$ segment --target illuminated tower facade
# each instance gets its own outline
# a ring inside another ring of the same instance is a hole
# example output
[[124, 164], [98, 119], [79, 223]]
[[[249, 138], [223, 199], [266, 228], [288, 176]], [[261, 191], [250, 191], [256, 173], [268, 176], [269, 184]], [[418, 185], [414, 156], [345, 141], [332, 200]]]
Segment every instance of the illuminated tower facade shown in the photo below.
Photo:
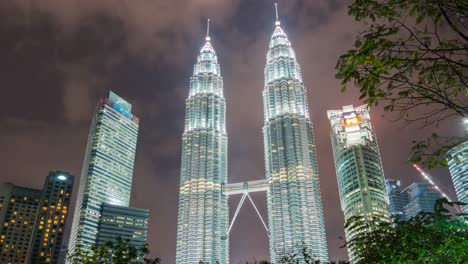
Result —
[[265, 70], [265, 83], [263, 92], [264, 112], [264, 124], [263, 128], [266, 171], [266, 176], [269, 183], [267, 194], [268, 212], [270, 239], [270, 257], [272, 262], [276, 264], [283, 255], [291, 253], [300, 253], [305, 247], [311, 256], [324, 262], [328, 260], [326, 239], [318, 173], [312, 124], [309, 115], [306, 89], [303, 83], [301, 70], [291, 45], [277, 18], [276, 26], [269, 45]]
[[26, 263], [31, 264], [35, 264], [58, 263], [59, 255], [67, 218], [73, 185], [74, 177], [68, 173], [57, 171], [51, 171], [46, 179], [42, 190], [39, 190], [17, 186], [10, 183], [0, 184], [0, 263], [22, 264]]
[[464, 213], [468, 213], [468, 140], [467, 140], [452, 148], [449, 152], [449, 154], [456, 158], [449, 159], [448, 164], [454, 187], [456, 191], [457, 197], [460, 202], [467, 203], [462, 207], [464, 212]]
[[45, 181], [41, 196], [39, 208], [36, 219], [34, 234], [31, 241], [30, 258], [30, 264], [35, 264], [58, 263], [59, 256], [65, 231], [65, 226], [69, 210], [74, 181], [74, 177], [67, 172], [57, 171], [51, 171]]
[[212, 46], [209, 36], [207, 36], [206, 41], [201, 50], [196, 62], [190, 82], [189, 94], [186, 103], [185, 129], [182, 138], [182, 153], [179, 198], [176, 260], [178, 264], [213, 263], [228, 263], [228, 241], [226, 236], [228, 221], [228, 208], [227, 197], [222, 191], [222, 187], [227, 181], [227, 137], [225, 123], [225, 101], [223, 93], [223, 82], [216, 54]]
[[[376, 136], [370, 118], [369, 111], [367, 105], [356, 107], [350, 106], [344, 106], [342, 110], [328, 110], [328, 116], [331, 126], [331, 137], [341, 205], [346, 222], [353, 216], [359, 215], [370, 218], [376, 216], [389, 222], [390, 216], [388, 204], [388, 198], [381, 159]], [[346, 237], [349, 241], [353, 236], [353, 234], [345, 230]], [[353, 254], [352, 250], [348, 249], [352, 260]]]
[[131, 113], [132, 105], [111, 91], [108, 96], [99, 102], [90, 129], [87, 147], [85, 154], [79, 189], [69, 244], [69, 252], [72, 253], [79, 247], [86, 253], [96, 241], [101, 213], [101, 208], [104, 203], [119, 206], [129, 206], [130, 195], [131, 189], [139, 123], [139, 119]]
[[28, 253], [30, 250], [30, 243], [34, 233], [35, 223], [38, 211], [40, 207], [41, 194], [41, 190], [16, 186], [10, 183], [0, 184], [0, 263], [22, 264], [28, 262]]

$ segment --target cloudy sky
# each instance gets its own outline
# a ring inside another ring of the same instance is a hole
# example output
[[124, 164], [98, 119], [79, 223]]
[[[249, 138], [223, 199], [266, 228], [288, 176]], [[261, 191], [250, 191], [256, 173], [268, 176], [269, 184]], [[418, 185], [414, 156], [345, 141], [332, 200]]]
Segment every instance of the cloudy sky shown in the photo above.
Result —
[[[263, 121], [262, 105], [263, 69], [269, 40], [274, 28], [274, 2], [270, 0], [107, 0], [92, 1], [71, 0], [13, 0], [0, 2], [0, 162], [2, 169], [0, 180], [26, 186], [40, 188], [49, 170], [66, 170], [79, 177], [93, 110], [107, 89], [111, 89], [132, 103], [134, 114], [141, 118], [131, 206], [149, 208], [151, 213], [148, 242], [153, 256], [160, 256], [165, 263], [174, 263], [181, 138], [185, 105], [192, 68], [204, 38], [206, 18], [212, 19], [212, 42], [218, 54], [225, 83], [229, 145], [229, 182], [237, 182], [264, 178], [262, 125]], [[337, 57], [352, 46], [356, 34], [362, 27], [345, 14], [348, 1], [338, 0], [278, 0], [283, 29], [287, 32], [302, 66], [317, 143], [317, 151], [330, 259], [346, 259], [346, 250], [341, 249], [343, 232], [343, 216], [340, 208], [326, 113], [327, 109], [340, 109], [343, 104], [360, 104], [356, 91], [341, 93], [339, 82], [334, 77]], [[386, 177], [400, 179], [405, 186], [420, 179], [413, 168], [406, 163], [411, 140], [429, 132], [393, 123], [378, 108], [371, 111], [380, 144]], [[231, 233], [231, 263], [268, 257], [267, 236], [252, 207], [248, 204], [243, 209]], [[443, 126], [446, 133], [462, 134], [462, 127], [455, 119]], [[432, 172], [440, 182], [452, 189], [447, 170]], [[266, 217], [266, 194], [255, 194], [254, 199]], [[240, 197], [229, 199], [232, 213]]]

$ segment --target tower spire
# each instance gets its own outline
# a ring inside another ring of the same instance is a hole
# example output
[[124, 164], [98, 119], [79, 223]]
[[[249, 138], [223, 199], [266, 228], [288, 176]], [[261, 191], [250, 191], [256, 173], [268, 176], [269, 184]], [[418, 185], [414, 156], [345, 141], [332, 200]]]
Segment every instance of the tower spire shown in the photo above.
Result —
[[275, 25], [278, 26], [280, 25], [278, 10], [278, 5], [279, 4], [275, 3], [276, 20]]
[[211, 41], [211, 39], [209, 35], [210, 31], [209, 33], [210, 29], [210, 19], [207, 19], [207, 30], [206, 41]]

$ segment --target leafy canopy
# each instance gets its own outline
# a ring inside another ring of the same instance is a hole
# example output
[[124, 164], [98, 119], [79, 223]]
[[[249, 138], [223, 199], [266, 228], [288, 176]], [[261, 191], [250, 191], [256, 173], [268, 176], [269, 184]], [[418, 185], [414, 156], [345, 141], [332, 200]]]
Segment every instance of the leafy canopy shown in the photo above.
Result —
[[[341, 56], [336, 64], [337, 77], [342, 83], [342, 91], [346, 90], [351, 83], [360, 90], [360, 98], [371, 107], [382, 104], [386, 113], [395, 121], [402, 121], [406, 124], [417, 123], [423, 127], [438, 126], [442, 121], [452, 117], [468, 118], [468, 32], [466, 23], [468, 12], [468, 0], [356, 0], [349, 6], [348, 13], [358, 21], [364, 22], [366, 27], [358, 36], [353, 48]], [[436, 134], [425, 140], [415, 140], [413, 151], [410, 161], [414, 163], [422, 162], [426, 167], [447, 166], [447, 162], [444, 156], [449, 149], [467, 139], [467, 135], [461, 138], [446, 138]]]
[[160, 258], [150, 259], [144, 258], [149, 252], [146, 246], [142, 248], [138, 248], [130, 244], [130, 240], [125, 240], [120, 237], [117, 237], [114, 242], [110, 241], [106, 242], [103, 247], [92, 246], [90, 253], [79, 248], [74, 252], [66, 257], [71, 264], [143, 264], [141, 263], [150, 264], [160, 264]]
[[376, 219], [369, 220], [361, 217], [353, 217], [346, 223], [346, 227], [357, 233], [351, 240], [347, 242], [347, 246], [353, 248], [355, 254], [356, 264], [367, 263], [389, 263], [468, 263], [468, 223], [464, 217], [460, 214], [451, 214], [443, 205], [451, 206], [463, 204], [459, 203], [449, 202], [445, 199], [441, 199], [436, 202], [434, 213], [427, 212], [423, 212], [407, 221], [397, 221], [396, 225]]

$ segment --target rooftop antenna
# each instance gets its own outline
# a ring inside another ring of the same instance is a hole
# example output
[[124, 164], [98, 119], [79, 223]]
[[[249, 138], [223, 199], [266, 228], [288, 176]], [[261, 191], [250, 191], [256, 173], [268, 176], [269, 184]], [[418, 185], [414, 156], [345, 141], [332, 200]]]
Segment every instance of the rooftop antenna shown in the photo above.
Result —
[[207, 19], [207, 30], [206, 41], [211, 41], [211, 39], [209, 35], [210, 27], [210, 19]]
[[280, 25], [279, 17], [278, 12], [278, 5], [279, 4], [275, 3], [276, 18], [276, 20], [275, 25], [278, 26]]

